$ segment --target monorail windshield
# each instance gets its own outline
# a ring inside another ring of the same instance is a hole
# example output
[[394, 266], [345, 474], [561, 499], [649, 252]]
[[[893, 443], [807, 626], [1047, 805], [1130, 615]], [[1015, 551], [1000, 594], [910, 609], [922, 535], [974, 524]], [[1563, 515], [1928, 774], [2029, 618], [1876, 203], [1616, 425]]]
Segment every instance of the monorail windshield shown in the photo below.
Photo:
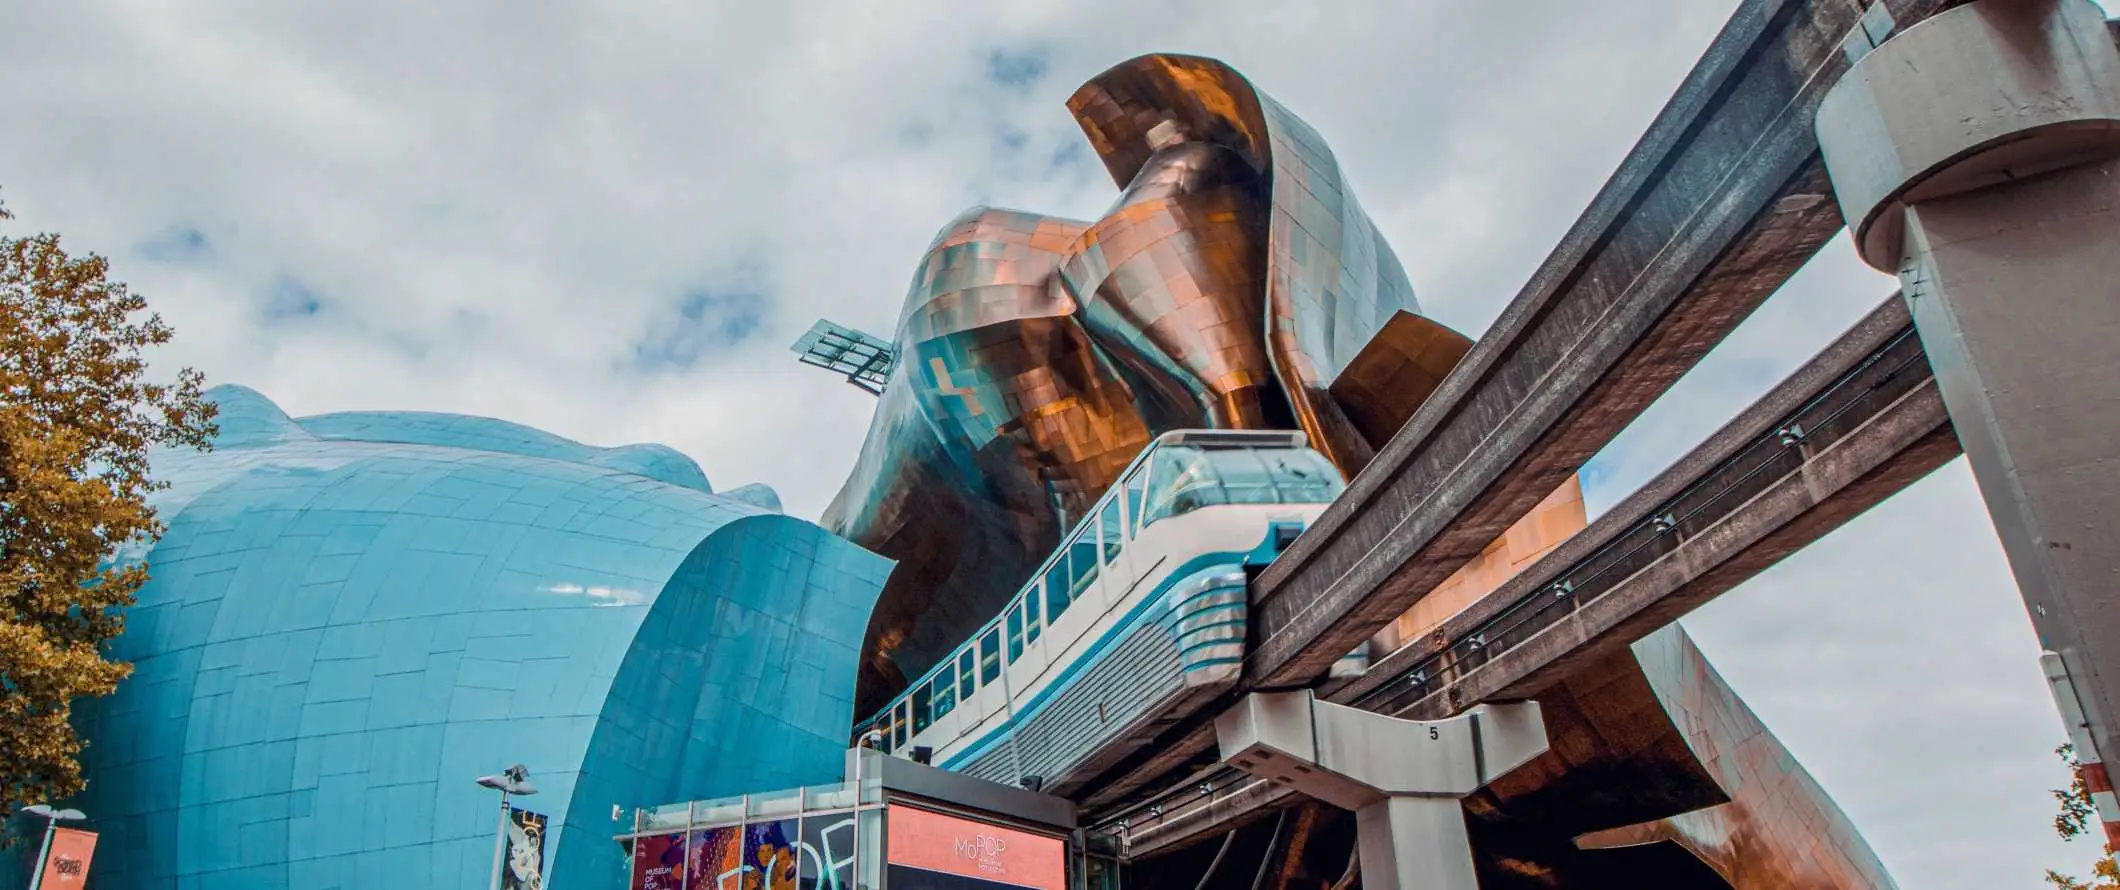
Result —
[[1320, 454], [1305, 447], [1301, 434], [1284, 432], [1190, 431], [1162, 435], [1141, 454], [1121, 478], [1063, 538], [1063, 542], [995, 619], [938, 664], [866, 724], [883, 730], [886, 751], [905, 744], [909, 731], [916, 734], [991, 683], [1073, 603], [1085, 596], [1101, 572], [1116, 565], [1119, 552], [1137, 535], [1152, 524], [1216, 505], [1328, 504], [1346, 488], [1338, 470]]

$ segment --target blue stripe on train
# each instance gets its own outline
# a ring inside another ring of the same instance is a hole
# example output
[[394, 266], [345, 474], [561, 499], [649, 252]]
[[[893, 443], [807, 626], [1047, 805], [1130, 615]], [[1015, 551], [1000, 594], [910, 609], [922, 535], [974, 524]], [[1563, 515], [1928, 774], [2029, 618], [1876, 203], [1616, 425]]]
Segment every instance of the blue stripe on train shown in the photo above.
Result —
[[1007, 738], [1018, 726], [1034, 717], [1048, 705], [1054, 697], [1072, 687], [1081, 673], [1100, 661], [1108, 648], [1140, 626], [1168, 592], [1179, 584], [1205, 574], [1210, 570], [1228, 570], [1240, 568], [1248, 554], [1241, 551], [1224, 551], [1199, 555], [1189, 560], [1172, 573], [1117, 623], [1080, 658], [1063, 668], [1060, 674], [1029, 702], [972, 746], [939, 764], [943, 769], [952, 769], [970, 762]]

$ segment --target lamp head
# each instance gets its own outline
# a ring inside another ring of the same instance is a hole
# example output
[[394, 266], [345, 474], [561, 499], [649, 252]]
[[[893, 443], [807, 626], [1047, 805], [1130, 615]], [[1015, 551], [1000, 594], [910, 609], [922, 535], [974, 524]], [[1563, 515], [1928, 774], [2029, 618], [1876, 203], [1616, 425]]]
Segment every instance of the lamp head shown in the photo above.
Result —
[[21, 808], [21, 812], [41, 818], [53, 821], [79, 821], [87, 818], [84, 812], [74, 809], [56, 809], [46, 804], [36, 804]]
[[475, 780], [478, 785], [492, 789], [499, 790], [512, 795], [530, 795], [538, 793], [536, 787], [527, 780], [527, 768], [517, 763], [496, 775], [481, 776]]

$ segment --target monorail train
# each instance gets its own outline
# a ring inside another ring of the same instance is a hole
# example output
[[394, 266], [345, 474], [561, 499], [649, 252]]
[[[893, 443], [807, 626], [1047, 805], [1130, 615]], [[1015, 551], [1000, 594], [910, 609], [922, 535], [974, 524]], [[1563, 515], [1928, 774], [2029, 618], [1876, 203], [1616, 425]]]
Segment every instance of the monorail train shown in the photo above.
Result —
[[[1346, 486], [1338, 471], [1296, 431], [1193, 431], [1166, 432], [1146, 447], [997, 617], [856, 731], [886, 752], [987, 779], [1067, 794], [1149, 740], [1163, 726], [1187, 716], [1239, 679], [1246, 641], [1249, 574], [1279, 554]], [[1366, 664], [1366, 647], [1336, 665], [1334, 674], [1358, 673]]]

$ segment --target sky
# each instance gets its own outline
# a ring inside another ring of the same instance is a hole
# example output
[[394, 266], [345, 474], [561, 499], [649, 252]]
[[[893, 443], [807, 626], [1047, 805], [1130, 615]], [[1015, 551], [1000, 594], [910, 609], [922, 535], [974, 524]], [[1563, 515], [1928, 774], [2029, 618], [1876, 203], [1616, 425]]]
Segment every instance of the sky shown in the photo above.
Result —
[[[1727, 18], [1735, 0], [1609, 0], [1593, 4], [1220, 0], [935, 3], [373, 2], [0, 2], [0, 197], [19, 216], [5, 231], [59, 230], [74, 250], [100, 252], [178, 331], [156, 368], [198, 367], [212, 383], [249, 384], [294, 413], [415, 408], [497, 416], [600, 445], [661, 441], [696, 458], [719, 489], [766, 481], [796, 515], [817, 516], [852, 464], [875, 400], [785, 349], [817, 317], [887, 333], [917, 259], [938, 228], [973, 203], [1094, 219], [1117, 194], [1063, 105], [1083, 80], [1138, 53], [1173, 50], [1223, 58], [1312, 124], [1334, 148], [1351, 185], [1399, 254], [1429, 315], [1473, 336], [1488, 327], [1601, 185]], [[2030, 888], [2049, 866], [2082, 873], [2096, 850], [2053, 838], [2051, 789], [2067, 780], [2051, 749], [2064, 740], [2022, 602], [1962, 459], [1684, 620], [1711, 661], [1855, 820], [1903, 887]], [[1794, 369], [1888, 294], [1894, 283], [1857, 262], [1843, 236], [1585, 470], [1592, 512], [1617, 502]]]

